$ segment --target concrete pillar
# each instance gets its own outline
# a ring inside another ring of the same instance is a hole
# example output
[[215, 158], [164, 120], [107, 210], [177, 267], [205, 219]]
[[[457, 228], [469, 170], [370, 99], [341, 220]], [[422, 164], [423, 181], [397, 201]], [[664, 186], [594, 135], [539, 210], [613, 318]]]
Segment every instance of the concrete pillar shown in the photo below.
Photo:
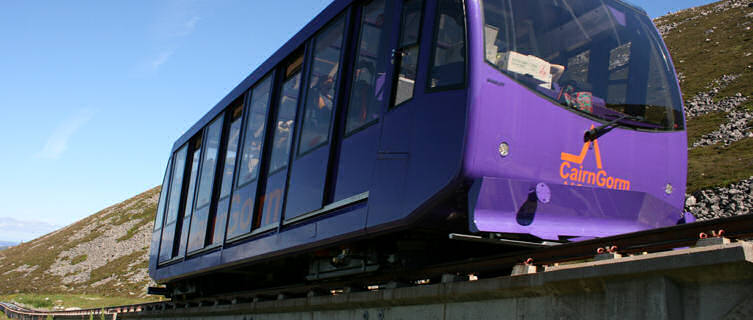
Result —
[[652, 276], [644, 278], [631, 278], [612, 280], [607, 280], [605, 284], [606, 290], [606, 298], [605, 305], [606, 319], [646, 319], [669, 320], [684, 320], [682, 295], [678, 286], [671, 280], [663, 276]]

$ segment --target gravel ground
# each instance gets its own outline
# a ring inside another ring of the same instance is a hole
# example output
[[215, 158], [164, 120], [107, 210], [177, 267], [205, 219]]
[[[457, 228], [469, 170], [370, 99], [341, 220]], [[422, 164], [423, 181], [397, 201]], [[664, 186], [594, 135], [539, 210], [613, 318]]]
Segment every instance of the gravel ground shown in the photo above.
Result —
[[747, 214], [753, 211], [753, 175], [749, 178], [725, 187], [714, 188], [698, 191], [691, 195], [686, 195], [685, 210], [693, 213], [698, 220], [706, 220], [737, 215]]
[[[714, 101], [719, 91], [737, 79], [739, 75], [725, 75], [719, 79], [712, 82], [710, 90], [697, 95], [685, 102], [685, 111], [688, 119], [713, 112], [725, 112], [727, 116], [727, 122], [720, 125], [719, 129], [703, 136], [689, 146], [689, 150], [696, 147], [722, 143], [726, 145], [747, 137], [753, 137], [753, 132], [750, 125], [753, 121], [753, 112], [738, 109], [748, 99], [739, 93], [732, 97], [727, 97]], [[698, 220], [706, 220], [750, 213], [753, 209], [753, 176], [748, 179], [743, 180], [725, 187], [712, 188], [699, 191], [691, 195], [686, 195], [685, 211], [692, 212]]]
[[[669, 13], [655, 22], [660, 33], [663, 37], [668, 32], [687, 22], [692, 21], [711, 14], [720, 13], [732, 9], [746, 7], [752, 2], [748, 0], [729, 0], [727, 1], [723, 1], [709, 9], [701, 10], [700, 7], [696, 7], [682, 10], [674, 13]], [[697, 11], [696, 14], [684, 20], [675, 22], [669, 22], [665, 20], [672, 15], [683, 13], [687, 11]]]
[[690, 149], [697, 147], [722, 143], [726, 145], [744, 138], [753, 136], [750, 125], [753, 120], [753, 112], [745, 110], [740, 110], [740, 106], [749, 99], [738, 92], [734, 97], [726, 97], [721, 99], [717, 102], [714, 101], [719, 91], [738, 78], [740, 75], [726, 75], [713, 82], [709, 91], [700, 93], [685, 102], [685, 112], [688, 119], [713, 112], [725, 112], [727, 115], [727, 122], [720, 125], [719, 129], [703, 136], [698, 140], [691, 143]]

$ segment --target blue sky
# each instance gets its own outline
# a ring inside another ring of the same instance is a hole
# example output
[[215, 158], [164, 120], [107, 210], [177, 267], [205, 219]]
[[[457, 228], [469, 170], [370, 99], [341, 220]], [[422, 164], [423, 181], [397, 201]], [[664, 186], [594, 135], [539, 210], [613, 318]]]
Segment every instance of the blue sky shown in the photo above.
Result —
[[[169, 150], [176, 139], [256, 67], [328, 4], [329, 0], [244, 1], [238, 0], [203, 1], [4, 1], [0, 2], [0, 151], [0, 240], [27, 241], [160, 184]], [[710, 1], [637, 1], [631, 1], [644, 7], [652, 17]]]

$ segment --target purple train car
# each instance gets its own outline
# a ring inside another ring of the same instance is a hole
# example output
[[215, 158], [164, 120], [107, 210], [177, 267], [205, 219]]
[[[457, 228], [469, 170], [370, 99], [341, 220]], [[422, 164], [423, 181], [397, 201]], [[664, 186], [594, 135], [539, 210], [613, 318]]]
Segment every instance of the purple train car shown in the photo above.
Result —
[[149, 274], [172, 295], [205, 294], [298, 281], [326, 279], [415, 268], [444, 259], [461, 259], [508, 250], [510, 244], [538, 245], [612, 235], [682, 223], [687, 164], [687, 146], [681, 95], [670, 57], [654, 25], [644, 11], [619, 0], [336, 0], [233, 90], [174, 144], [166, 169], [151, 246]]

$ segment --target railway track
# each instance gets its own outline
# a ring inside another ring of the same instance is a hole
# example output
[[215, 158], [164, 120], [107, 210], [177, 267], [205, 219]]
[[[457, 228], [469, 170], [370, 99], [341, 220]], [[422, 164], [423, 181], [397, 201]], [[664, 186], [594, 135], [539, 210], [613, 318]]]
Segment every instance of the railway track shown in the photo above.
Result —
[[560, 270], [567, 264], [626, 256], [636, 256], [704, 244], [720, 244], [753, 239], [753, 215], [739, 216], [643, 231], [633, 233], [539, 248], [528, 248], [511, 253], [429, 266], [423, 269], [399, 274], [401, 279], [414, 279], [414, 281], [395, 281], [395, 274], [389, 274], [313, 284], [301, 284], [282, 287], [259, 289], [218, 296], [110, 307], [69, 311], [39, 311], [26, 308], [10, 303], [0, 303], [0, 310], [13, 319], [46, 319], [50, 316], [56, 319], [99, 319], [104, 315], [106, 319], [116, 319], [120, 317], [139, 317], [157, 314], [161, 317], [169, 317], [172, 313], [189, 314], [194, 310], [201, 312], [214, 309], [232, 309], [236, 306], [269, 301], [283, 301], [295, 298], [319, 296], [346, 296], [350, 293], [415, 286], [419, 287], [428, 283], [465, 281], [509, 275], [512, 270], [512, 275]]

